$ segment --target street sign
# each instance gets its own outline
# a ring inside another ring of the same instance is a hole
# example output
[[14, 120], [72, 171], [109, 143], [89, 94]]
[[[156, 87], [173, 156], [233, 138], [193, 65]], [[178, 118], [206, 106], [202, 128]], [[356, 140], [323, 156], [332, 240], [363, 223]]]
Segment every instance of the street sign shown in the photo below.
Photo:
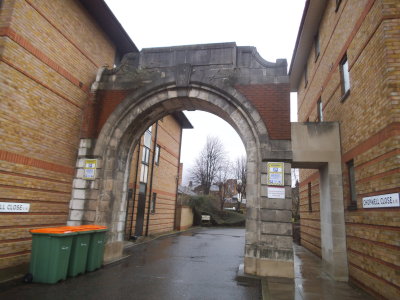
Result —
[[398, 207], [400, 206], [399, 197], [399, 193], [394, 193], [392, 194], [377, 195], [375, 196], [366, 197], [362, 198], [363, 208], [372, 208], [393, 207]]
[[25, 213], [29, 212], [30, 208], [30, 204], [28, 203], [23, 203], [5, 202], [0, 202], [0, 212], [14, 212]]

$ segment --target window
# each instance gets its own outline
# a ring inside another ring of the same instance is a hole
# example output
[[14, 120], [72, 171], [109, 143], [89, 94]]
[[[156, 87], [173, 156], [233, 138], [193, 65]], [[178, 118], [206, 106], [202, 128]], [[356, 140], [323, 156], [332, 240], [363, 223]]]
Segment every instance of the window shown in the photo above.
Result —
[[343, 0], [336, 0], [336, 5], [335, 12], [337, 12], [342, 1]]
[[153, 193], [150, 205], [150, 213], [154, 214], [155, 212], [155, 207], [156, 203], [157, 193]]
[[147, 130], [144, 135], [144, 146], [148, 147], [149, 149], [151, 146], [151, 131]]
[[308, 206], [309, 212], [312, 212], [312, 199], [311, 186], [311, 182], [309, 182], [308, 185]]
[[304, 71], [304, 75], [305, 87], [307, 87], [308, 81], [308, 74], [307, 65], [305, 65]]
[[151, 140], [151, 127], [152, 129], [151, 125], [148, 129], [144, 134], [144, 141], [143, 145], [144, 145], [143, 149], [142, 158], [142, 163], [147, 164], [148, 166], [150, 154]]
[[144, 146], [143, 148], [142, 157], [142, 163], [147, 165], [149, 164], [150, 150], [148, 147]]
[[145, 195], [146, 193], [146, 184], [144, 183], [140, 183], [139, 188], [139, 194]]
[[317, 120], [318, 122], [322, 122], [323, 120], [323, 107], [321, 98], [320, 98], [317, 103], [317, 113], [318, 115]]
[[140, 176], [140, 182], [145, 183], [147, 183], [148, 179], [148, 168], [150, 156], [151, 138], [151, 134], [152, 126], [150, 126], [146, 131], [144, 134], [143, 138], [144, 142], [143, 143], [142, 156], [142, 160]]
[[147, 183], [148, 179], [148, 167], [147, 165], [142, 163], [141, 165], [140, 182], [145, 183]]
[[315, 56], [315, 60], [317, 60], [320, 54], [320, 44], [319, 37], [319, 33], [318, 31], [314, 38], [314, 48]]
[[342, 101], [346, 98], [349, 93], [350, 89], [350, 80], [348, 63], [347, 56], [345, 55], [340, 63], [341, 84], [342, 94]]
[[160, 146], [158, 145], [156, 145], [155, 152], [155, 164], [158, 165], [159, 165], [160, 159]]
[[354, 161], [352, 160], [348, 162], [347, 161], [348, 179], [349, 183], [349, 187], [350, 203], [348, 209], [351, 210], [357, 209], [357, 196], [355, 186], [355, 180]]

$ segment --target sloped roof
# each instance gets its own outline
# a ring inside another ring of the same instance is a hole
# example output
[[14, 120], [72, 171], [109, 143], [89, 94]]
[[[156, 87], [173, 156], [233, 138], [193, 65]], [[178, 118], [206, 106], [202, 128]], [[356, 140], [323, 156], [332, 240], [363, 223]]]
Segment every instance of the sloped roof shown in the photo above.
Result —
[[96, 20], [99, 25], [114, 43], [118, 51], [122, 55], [131, 52], [140, 52], [136, 46], [122, 26], [118, 20], [107, 5], [104, 0], [79, 0], [80, 2], [86, 9], [92, 17]]
[[303, 73], [305, 65], [310, 52], [313, 46], [315, 36], [319, 29], [319, 25], [327, 4], [327, 0], [306, 0], [305, 6], [297, 37], [295, 46], [291, 61], [291, 64], [289, 70], [291, 92], [296, 92]]

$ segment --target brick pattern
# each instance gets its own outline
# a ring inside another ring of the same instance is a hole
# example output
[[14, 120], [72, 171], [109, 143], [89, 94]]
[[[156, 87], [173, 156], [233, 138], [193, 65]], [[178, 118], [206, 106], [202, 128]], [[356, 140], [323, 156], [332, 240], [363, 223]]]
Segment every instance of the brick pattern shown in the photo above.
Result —
[[[149, 197], [153, 193], [157, 193], [155, 213], [149, 215], [149, 224], [148, 235], [157, 234], [173, 230], [175, 217], [177, 180], [179, 164], [180, 135], [181, 128], [177, 121], [171, 116], [165, 116], [162, 121], [158, 121], [157, 144], [161, 146], [160, 155], [160, 161], [159, 165], [154, 165], [153, 186], [150, 192], [150, 179], [152, 164], [153, 152], [153, 148], [155, 140], [155, 125], [153, 125], [152, 138], [152, 143], [149, 166], [149, 180], [147, 185], [145, 215], [144, 219], [143, 236], [147, 229], [147, 224]], [[128, 239], [130, 234], [134, 235], [137, 217], [138, 195], [141, 159], [143, 146], [138, 153], [138, 147], [136, 147], [132, 160], [129, 187], [133, 189], [135, 194], [128, 203], [126, 224], [125, 229], [125, 235]], [[139, 168], [136, 167], [138, 162]], [[143, 139], [141, 145], [143, 144]]]
[[31, 204], [30, 213], [2, 213], [0, 220], [0, 269], [11, 268], [29, 261], [31, 243], [29, 230], [38, 227], [65, 225], [68, 217], [72, 183], [75, 169], [83, 111], [87, 102], [89, 87], [94, 79], [99, 66], [113, 63], [115, 47], [78, 1], [3, 0], [0, 12], [0, 82], [1, 87], [0, 116], [1, 129], [0, 144], [0, 202], [18, 202]]
[[[399, 60], [400, 4], [394, 0], [365, 0], [361, 1], [342, 1], [339, 11], [335, 13], [335, 1], [329, 1], [319, 29], [321, 48], [321, 54], [316, 61], [313, 53], [309, 55], [308, 65], [309, 82], [306, 87], [304, 81], [300, 83], [298, 96], [299, 120], [316, 120], [317, 114], [316, 101], [322, 97], [324, 121], [339, 121], [341, 128], [342, 161], [346, 230], [350, 280], [376, 297], [386, 299], [396, 299], [400, 293], [400, 283], [398, 279], [400, 246], [398, 242], [400, 235], [399, 208], [362, 209], [362, 198], [368, 196], [400, 192], [399, 127], [399, 116], [400, 108], [398, 83], [400, 74]], [[306, 191], [308, 182], [312, 182], [313, 189], [318, 183], [318, 172], [311, 170], [302, 170], [300, 174], [301, 182], [301, 220], [302, 244], [318, 255], [318, 216], [312, 217], [308, 211], [308, 195]], [[346, 52], [350, 69], [350, 94], [346, 99], [342, 99], [339, 68], [338, 64]], [[350, 195], [346, 162], [354, 160], [358, 210], [347, 210], [350, 203]]]
[[289, 84], [264, 84], [261, 85], [236, 86], [236, 87], [240, 93], [241, 93], [252, 103], [259, 113], [267, 128], [270, 139], [283, 140], [291, 140], [290, 113], [290, 93]]
[[[301, 217], [300, 221], [301, 227], [300, 226], [301, 234], [300, 233], [301, 240], [301, 244], [307, 248], [315, 254], [321, 257], [321, 243], [320, 220], [319, 186], [319, 178], [318, 173], [314, 173], [314, 176], [311, 176], [305, 180], [302, 181], [300, 185], [300, 206], [299, 210]], [[309, 197], [308, 184], [311, 183], [311, 211], [309, 204]]]

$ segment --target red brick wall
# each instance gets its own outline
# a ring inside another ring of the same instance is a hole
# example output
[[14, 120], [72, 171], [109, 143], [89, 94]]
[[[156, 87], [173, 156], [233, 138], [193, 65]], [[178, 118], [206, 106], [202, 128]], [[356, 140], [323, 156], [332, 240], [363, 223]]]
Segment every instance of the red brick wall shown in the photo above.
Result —
[[291, 140], [290, 111], [290, 93], [289, 84], [263, 84], [259, 85], [236, 86], [237, 89], [252, 103], [259, 113], [267, 128], [270, 139], [285, 140]]
[[81, 134], [81, 138], [97, 138], [103, 126], [106, 122], [109, 117], [115, 109], [126, 97], [132, 90], [112, 90], [102, 91], [102, 90], [95, 93], [91, 93], [88, 101], [85, 107], [82, 128]]

